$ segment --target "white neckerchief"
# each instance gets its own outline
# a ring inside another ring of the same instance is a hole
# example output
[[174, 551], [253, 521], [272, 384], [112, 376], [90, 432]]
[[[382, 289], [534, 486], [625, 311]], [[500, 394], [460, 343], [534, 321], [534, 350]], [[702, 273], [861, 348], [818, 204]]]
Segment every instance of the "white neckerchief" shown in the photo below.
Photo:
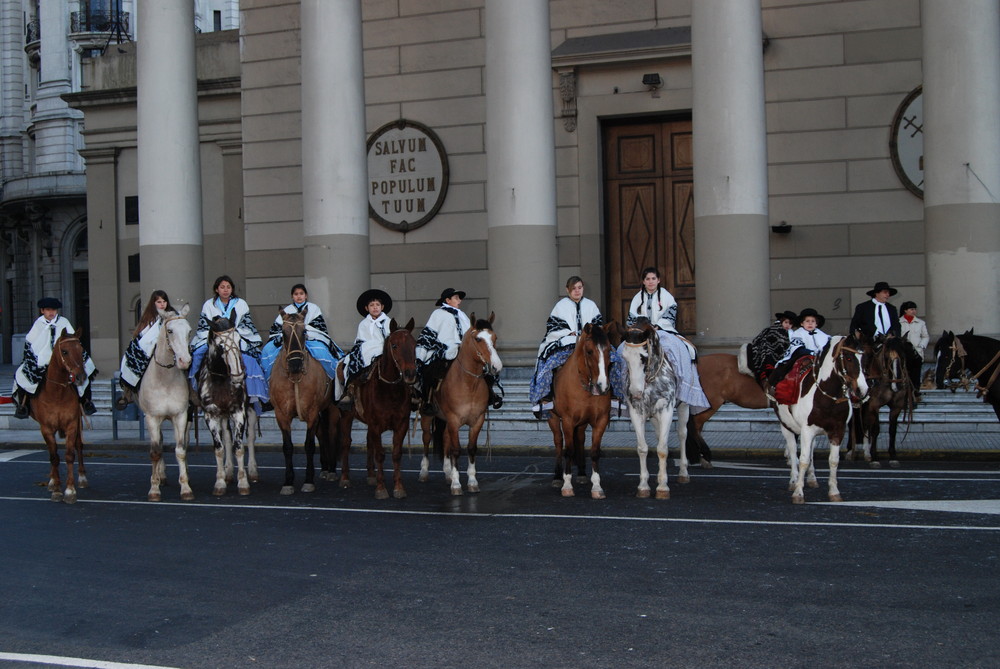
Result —
[[890, 327], [888, 310], [886, 309], [885, 304], [878, 301], [877, 299], [873, 298], [872, 301], [875, 305], [875, 335], [883, 334], [882, 335], [888, 334]]

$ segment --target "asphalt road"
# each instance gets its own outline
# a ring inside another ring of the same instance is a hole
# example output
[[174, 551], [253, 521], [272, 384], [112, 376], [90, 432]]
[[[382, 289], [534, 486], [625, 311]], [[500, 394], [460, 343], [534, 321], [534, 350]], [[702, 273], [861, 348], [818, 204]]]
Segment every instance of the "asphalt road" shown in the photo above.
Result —
[[[875, 470], [847, 462], [841, 469], [842, 504], [825, 504], [825, 471], [818, 491], [807, 489], [804, 506], [791, 505], [785, 465], [779, 460], [716, 463], [714, 470], [693, 469], [691, 484], [678, 485], [670, 468], [672, 500], [636, 499], [638, 465], [633, 457], [602, 460], [605, 501], [589, 499], [589, 485], [577, 485], [578, 496], [564, 499], [552, 486], [550, 457], [479, 457], [481, 493], [452, 498], [437, 464], [428, 483], [417, 482], [418, 459], [405, 459], [406, 499], [375, 500], [355, 457], [354, 485], [346, 490], [324, 481], [310, 494], [279, 495], [283, 468], [280, 453], [258, 454], [263, 480], [246, 496], [213, 497], [214, 456], [206, 449], [191, 456], [195, 502], [180, 502], [173, 453], [167, 453], [169, 484], [160, 503], [145, 502], [150, 477], [147, 456], [139, 451], [88, 451], [89, 484], [75, 505], [49, 502], [47, 455], [40, 451], [0, 451], [0, 536], [4, 567], [0, 581], [0, 664], [7, 666], [116, 666], [120, 663], [173, 667], [405, 666], [410, 667], [999, 667], [1000, 558], [1000, 467], [994, 463], [905, 462], [902, 468]], [[296, 450], [298, 483], [302, 483], [303, 453]]]

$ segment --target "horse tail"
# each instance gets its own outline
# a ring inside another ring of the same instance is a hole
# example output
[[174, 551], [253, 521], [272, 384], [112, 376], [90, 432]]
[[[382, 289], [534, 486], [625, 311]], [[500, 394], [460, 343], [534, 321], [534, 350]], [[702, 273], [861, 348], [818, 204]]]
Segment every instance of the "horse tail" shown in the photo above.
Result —
[[687, 434], [685, 446], [686, 454], [689, 461], [698, 462], [704, 454], [705, 460], [711, 460], [711, 452], [707, 443], [697, 429], [693, 414], [690, 414], [687, 423]]
[[446, 425], [445, 421], [435, 416], [432, 420], [432, 433], [435, 458], [439, 461], [444, 461], [444, 432]]

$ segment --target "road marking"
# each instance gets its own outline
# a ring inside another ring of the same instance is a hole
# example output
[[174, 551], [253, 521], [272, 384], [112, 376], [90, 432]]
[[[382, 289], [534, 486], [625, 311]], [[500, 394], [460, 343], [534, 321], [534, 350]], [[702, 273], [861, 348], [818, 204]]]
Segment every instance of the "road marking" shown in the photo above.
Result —
[[9, 451], [0, 452], [0, 462], [8, 462], [26, 455], [38, 453], [38, 450], [15, 450]]
[[80, 658], [32, 654], [0, 652], [0, 660], [19, 662], [28, 662], [53, 666], [80, 667], [91, 669], [174, 669], [158, 665], [151, 665], [131, 663], [122, 663]]
[[881, 501], [863, 502], [859, 501], [843, 502], [826, 502], [817, 504], [824, 504], [841, 506], [870, 507], [910, 510], [915, 510], [1000, 515], [1000, 500], [902, 500], [898, 501]]
[[[807, 528], [824, 527], [939, 530], [1000, 532], [1000, 526], [940, 525], [883, 523], [784, 521], [652, 517], [609, 515], [579, 515], [548, 513], [511, 513], [449, 512], [388, 509], [373, 509], [279, 505], [183, 502], [156, 502], [117, 500], [88, 500], [78, 499], [77, 504], [94, 504], [132, 506], [195, 508], [265, 511], [307, 511], [321, 513], [374, 514], [427, 517], [535, 519], [625, 521], [656, 523], [718, 524], [803, 527]], [[1, 501], [22, 501], [52, 503], [48, 498], [0, 496]], [[846, 503], [838, 503], [841, 507]]]

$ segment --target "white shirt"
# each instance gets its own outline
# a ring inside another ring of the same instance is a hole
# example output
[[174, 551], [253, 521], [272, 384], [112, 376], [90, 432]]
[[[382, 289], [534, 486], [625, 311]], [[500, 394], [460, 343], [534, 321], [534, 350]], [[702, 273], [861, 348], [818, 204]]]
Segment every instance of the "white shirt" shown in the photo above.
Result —
[[872, 301], [875, 305], [875, 335], [884, 335], [888, 334], [891, 328], [891, 324], [889, 318], [889, 313], [884, 304], [873, 297]]
[[642, 289], [632, 299], [629, 309], [629, 323], [633, 322], [639, 317], [647, 317], [651, 323], [660, 329], [676, 333], [677, 302], [670, 292], [659, 286], [656, 291], [651, 294]]
[[817, 355], [826, 345], [831, 337], [818, 328], [815, 329], [811, 332], [801, 327], [790, 332], [789, 335], [790, 342], [789, 347], [784, 356], [779, 362], [784, 362], [790, 359], [795, 351], [804, 346], [811, 355]]

